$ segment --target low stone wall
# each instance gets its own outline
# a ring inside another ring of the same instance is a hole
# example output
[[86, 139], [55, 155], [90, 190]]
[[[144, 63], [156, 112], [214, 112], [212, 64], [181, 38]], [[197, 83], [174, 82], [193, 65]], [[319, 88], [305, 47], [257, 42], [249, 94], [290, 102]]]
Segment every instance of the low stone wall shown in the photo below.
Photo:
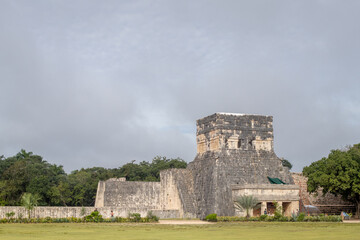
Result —
[[[36, 218], [41, 217], [39, 218], [48, 217], [55, 218], [76, 217], [81, 217], [82, 207], [35, 207], [33, 211], [31, 212], [31, 216], [32, 218]], [[4, 207], [0, 207], [0, 218], [6, 218], [5, 214], [10, 212], [14, 212], [15, 214], [14, 218], [15, 217], [20, 217], [20, 216], [24, 217], [24, 218], [28, 216], [28, 212], [26, 211], [24, 207], [14, 206], [6, 206]], [[84, 215], [89, 215], [96, 208], [92, 207], [84, 207], [85, 213]]]
[[153, 210], [152, 213], [157, 216], [161, 218], [159, 219], [166, 219], [181, 218], [180, 215], [179, 210]]
[[[58, 218], [75, 217], [79, 218], [88, 215], [95, 210], [95, 207], [41, 207], [35, 207], [31, 214], [31, 218], [46, 218], [44, 217]], [[115, 217], [127, 217], [129, 213], [140, 213], [142, 217], [146, 216], [148, 212], [144, 210], [145, 211], [140, 211], [136, 208], [129, 208], [107, 207], [97, 208], [100, 214], [105, 218], [111, 218], [111, 211], [113, 211]], [[0, 218], [5, 218], [7, 213], [14, 212], [16, 218], [21, 217], [27, 217], [28, 213], [24, 207], [14, 206], [7, 206], [3, 207], [0, 207]], [[175, 210], [152, 210], [153, 214], [163, 219], [170, 218], [179, 218], [180, 216], [179, 211]], [[85, 213], [84, 215], [81, 214], [83, 208]]]

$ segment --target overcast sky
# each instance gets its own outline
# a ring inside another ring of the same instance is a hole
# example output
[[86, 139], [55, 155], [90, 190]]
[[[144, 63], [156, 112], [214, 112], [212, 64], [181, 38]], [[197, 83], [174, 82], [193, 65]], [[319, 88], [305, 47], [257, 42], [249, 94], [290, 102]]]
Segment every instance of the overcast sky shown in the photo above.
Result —
[[189, 162], [194, 159], [196, 152], [196, 120], [216, 112], [227, 112], [272, 115], [274, 119], [275, 152], [294, 164], [293, 171], [301, 171], [303, 167], [325, 156], [333, 149], [360, 142], [360, 13], [360, 1], [302, 0], [297, 1], [183, 0], [120, 1], [116, 0], [59, 0], [30, 1], [0, 0], [0, 155], [13, 156], [22, 148], [44, 157], [48, 162], [63, 165], [67, 172], [84, 167], [102, 166], [113, 169], [131, 161], [151, 161], [154, 156], [180, 157]]

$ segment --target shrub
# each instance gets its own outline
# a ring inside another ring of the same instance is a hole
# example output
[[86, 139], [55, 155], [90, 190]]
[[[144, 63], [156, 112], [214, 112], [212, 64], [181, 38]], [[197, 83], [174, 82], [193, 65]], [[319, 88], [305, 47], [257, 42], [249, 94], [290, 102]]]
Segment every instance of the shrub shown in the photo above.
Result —
[[219, 216], [221, 217], [217, 217], [217, 221], [224, 222], [228, 222], [241, 221], [245, 221], [247, 220], [246, 217], [230, 216]]
[[300, 221], [304, 221], [305, 215], [305, 213], [300, 213], [297, 217], [297, 221], [302, 222]]
[[141, 221], [141, 217], [140, 213], [129, 213], [128, 216], [129, 221], [132, 222], [139, 222]]
[[12, 218], [15, 214], [16, 213], [12, 211], [12, 212], [7, 213], [4, 215], [8, 218]]
[[291, 215], [290, 221], [294, 222], [297, 221], [297, 217], [298, 217], [296, 213], [294, 211]]
[[213, 213], [214, 214], [210, 214], [205, 217], [205, 220], [208, 221], [213, 222], [217, 222], [217, 214]]
[[260, 217], [251, 217], [246, 220], [248, 221], [260, 221]]
[[114, 221], [117, 222], [125, 222], [128, 220], [126, 218], [116, 217], [115, 217]]
[[158, 222], [160, 218], [158, 216], [154, 215], [152, 211], [149, 211], [147, 214], [146, 219], [150, 222]]
[[285, 216], [280, 216], [282, 217], [278, 218], [278, 221], [282, 222], [286, 222], [290, 221], [290, 218], [289, 218]]
[[92, 213], [84, 218], [86, 222], [102, 222], [104, 219], [103, 220], [102, 215], [100, 215], [98, 211], [93, 211]]
[[260, 222], [261, 221], [265, 221], [268, 217], [268, 215], [264, 215], [266, 214], [262, 215], [259, 217]]

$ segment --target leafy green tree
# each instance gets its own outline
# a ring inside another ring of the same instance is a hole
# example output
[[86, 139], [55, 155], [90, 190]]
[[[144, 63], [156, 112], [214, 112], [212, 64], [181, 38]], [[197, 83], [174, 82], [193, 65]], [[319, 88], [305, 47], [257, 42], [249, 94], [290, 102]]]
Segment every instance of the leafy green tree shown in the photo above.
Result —
[[128, 163], [122, 166], [117, 173], [118, 176], [121, 177], [127, 177], [125, 178], [129, 181], [143, 181], [147, 176], [147, 175], [146, 171], [148, 171], [148, 167], [143, 161], [140, 165], [138, 164], [132, 163]]
[[36, 194], [28, 193], [24, 193], [21, 198], [21, 204], [28, 212], [28, 217], [30, 220], [32, 210], [33, 210], [35, 206], [37, 206], [39, 199], [40, 201], [40, 196], [39, 196]]
[[0, 159], [0, 186], [1, 190], [0, 195], [0, 203], [4, 205], [19, 205], [21, 197], [24, 192], [28, 192], [30, 193], [37, 194], [42, 198], [38, 205], [48, 205], [51, 201], [51, 188], [57, 185], [60, 179], [66, 175], [62, 167], [63, 166], [52, 165], [45, 161], [41, 156], [35, 155], [31, 152], [27, 152], [22, 149], [19, 153], [12, 157]]
[[94, 205], [98, 183], [97, 182], [106, 180], [115, 176], [112, 170], [99, 167], [93, 167], [95, 168], [90, 168], [78, 170], [73, 171], [72, 173], [68, 175], [67, 180], [71, 193], [72, 199], [69, 205], [74, 206], [90, 206]]
[[187, 168], [187, 163], [183, 160], [179, 158], [171, 159], [164, 157], [160, 156], [156, 156], [151, 163], [143, 161], [138, 164], [134, 163], [134, 161], [130, 163], [124, 165], [117, 170], [113, 171], [116, 177], [126, 177], [127, 181], [160, 181], [160, 171], [163, 170], [173, 168]]
[[6, 196], [7, 190], [6, 192], [7, 186], [7, 185], [5, 181], [0, 181], [0, 206], [3, 206], [7, 205], [6, 199], [7, 195]]
[[56, 206], [59, 205], [68, 206], [68, 204], [70, 204], [72, 200], [72, 192], [69, 184], [65, 178], [62, 182], [61, 180], [60, 183], [58, 185], [54, 186], [50, 189], [50, 197], [51, 195], [50, 205]]
[[332, 150], [328, 157], [312, 163], [311, 165], [303, 168], [303, 173], [308, 179], [307, 183], [309, 192], [315, 192], [319, 189], [322, 189], [323, 194], [330, 193], [341, 196], [345, 200], [351, 201], [356, 204], [357, 214], [359, 217], [360, 201], [360, 144], [356, 144], [345, 150]]
[[235, 202], [235, 208], [241, 211], [246, 211], [246, 217], [249, 218], [250, 216], [250, 210], [255, 208], [258, 207], [259, 201], [257, 198], [251, 195], [247, 196], [248, 195], [240, 195]]

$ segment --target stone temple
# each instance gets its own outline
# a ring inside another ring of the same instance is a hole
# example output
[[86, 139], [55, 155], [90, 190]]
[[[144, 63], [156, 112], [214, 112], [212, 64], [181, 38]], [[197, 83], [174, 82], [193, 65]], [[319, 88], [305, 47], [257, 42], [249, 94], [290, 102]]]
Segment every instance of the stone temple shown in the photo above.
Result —
[[241, 195], [254, 195], [259, 201], [261, 207], [253, 211], [253, 215], [263, 214], [265, 209], [271, 213], [274, 209], [273, 202], [278, 202], [283, 208], [284, 214], [289, 216], [293, 212], [299, 210], [299, 186], [295, 185], [289, 169], [282, 166], [282, 161], [276, 156], [273, 146], [273, 120], [272, 116], [225, 113], [216, 113], [201, 119], [197, 120], [197, 131], [196, 135], [197, 147], [197, 153], [194, 161], [190, 162], [186, 169], [170, 169], [160, 172], [160, 182], [133, 182], [127, 181], [123, 178], [100, 181], [98, 185], [95, 207], [100, 208], [110, 207], [118, 210], [120, 214], [125, 216], [129, 212], [137, 212], [143, 215], [150, 211], [162, 218], [179, 218], [192, 217], [203, 218], [207, 215], [213, 213], [223, 216], [244, 215], [244, 212], [238, 212], [234, 207], [234, 201]]

